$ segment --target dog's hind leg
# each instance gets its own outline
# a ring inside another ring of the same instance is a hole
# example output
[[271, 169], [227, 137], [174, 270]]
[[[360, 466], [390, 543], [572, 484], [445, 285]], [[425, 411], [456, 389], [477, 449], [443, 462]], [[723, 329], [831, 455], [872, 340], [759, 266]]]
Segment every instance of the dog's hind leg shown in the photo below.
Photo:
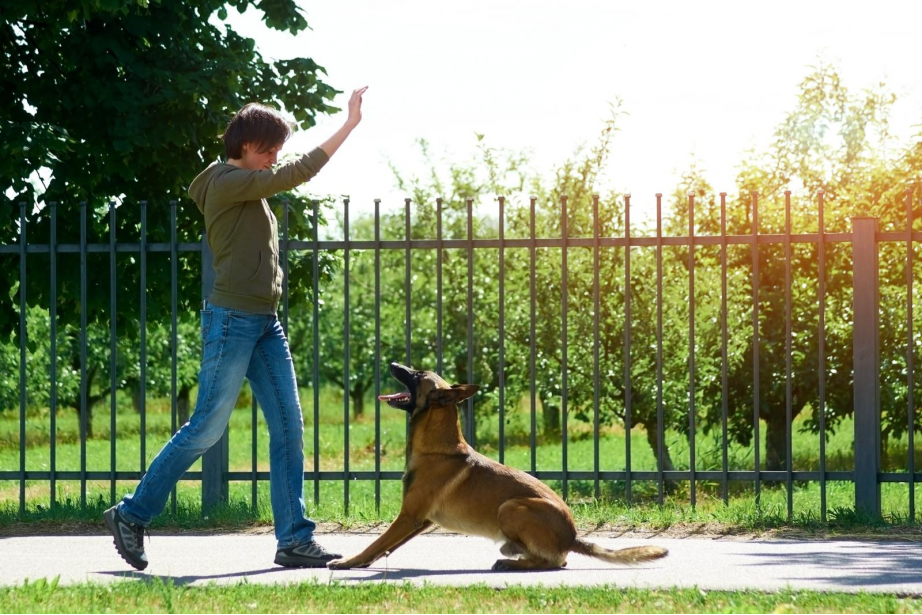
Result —
[[513, 559], [518, 556], [526, 555], [527, 551], [524, 546], [518, 543], [510, 541], [506, 541], [500, 548], [501, 554]]
[[[496, 565], [501, 567], [496, 569], [519, 569], [523, 570], [560, 568], [566, 565], [566, 557], [576, 536], [575, 528], [554, 506], [539, 498], [509, 500], [499, 507], [500, 530], [507, 539], [507, 545], [511, 544], [520, 547], [524, 559], [517, 560], [521, 565], [506, 568], [505, 560], [498, 561]], [[512, 553], [501, 550], [504, 555], [511, 556]]]

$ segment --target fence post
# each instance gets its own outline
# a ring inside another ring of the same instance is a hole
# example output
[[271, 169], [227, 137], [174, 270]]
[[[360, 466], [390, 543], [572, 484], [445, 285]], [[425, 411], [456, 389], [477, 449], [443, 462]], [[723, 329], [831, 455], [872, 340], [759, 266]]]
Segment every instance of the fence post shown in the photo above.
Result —
[[[204, 454], [202, 460], [202, 506], [203, 512], [207, 512], [212, 506], [220, 502], [228, 502], [228, 484], [227, 475], [229, 463], [229, 446], [228, 427], [226, 427], [221, 439]], [[203, 232], [201, 251], [201, 262], [202, 296], [203, 300], [209, 296], [214, 286], [215, 273], [213, 267], [213, 254], [210, 249]]]
[[878, 479], [880, 460], [880, 432], [878, 321], [879, 299], [878, 279], [879, 275], [878, 247], [876, 237], [879, 221], [875, 218], [853, 218], [853, 267], [854, 315], [853, 336], [854, 398], [854, 458], [855, 506], [857, 511], [876, 517], [880, 517], [880, 485]]

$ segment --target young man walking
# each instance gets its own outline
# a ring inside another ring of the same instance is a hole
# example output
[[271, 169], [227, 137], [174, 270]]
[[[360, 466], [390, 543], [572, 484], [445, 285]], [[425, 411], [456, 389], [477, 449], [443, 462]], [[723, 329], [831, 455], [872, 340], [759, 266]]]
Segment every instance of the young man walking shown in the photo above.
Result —
[[324, 143], [299, 159], [274, 169], [279, 151], [291, 134], [291, 125], [274, 109], [249, 103], [232, 118], [223, 136], [228, 162], [214, 164], [200, 174], [189, 187], [190, 195], [204, 216], [208, 244], [214, 255], [215, 285], [201, 312], [202, 358], [197, 402], [193, 415], [157, 455], [135, 491], [103, 514], [120, 556], [133, 567], [141, 571], [148, 566], [142, 535], [154, 516], [161, 513], [176, 482], [201, 455], [220, 439], [229, 421], [244, 378], [248, 380], [268, 423], [270, 439], [270, 491], [277, 543], [276, 564], [289, 567], [321, 567], [342, 555], [328, 552], [313, 539], [314, 522], [306, 517], [303, 495], [303, 423], [296, 378], [286, 336], [276, 315], [284, 278], [279, 262], [277, 222], [265, 199], [309, 181], [320, 170], [360, 122], [362, 97], [367, 87], [352, 92], [345, 124]]

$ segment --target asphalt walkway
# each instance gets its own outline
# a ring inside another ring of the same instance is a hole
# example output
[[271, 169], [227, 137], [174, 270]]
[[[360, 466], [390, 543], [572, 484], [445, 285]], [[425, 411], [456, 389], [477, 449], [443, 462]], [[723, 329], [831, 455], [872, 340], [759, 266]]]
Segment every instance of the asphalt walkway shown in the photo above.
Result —
[[[797, 589], [885, 592], [922, 595], [922, 543], [894, 541], [816, 541], [677, 538], [618, 538], [595, 535], [591, 539], [611, 549], [651, 543], [671, 550], [665, 559], [636, 566], [620, 566], [571, 553], [566, 569], [543, 572], [493, 573], [489, 569], [500, 556], [497, 546], [481, 538], [434, 533], [417, 537], [390, 556], [377, 561], [374, 568], [342, 571], [279, 568], [272, 563], [276, 543], [271, 535], [235, 534], [207, 535], [167, 535], [155, 533], [146, 546], [151, 565], [143, 572], [134, 572], [118, 556], [108, 536], [0, 537], [0, 585], [20, 584], [27, 579], [60, 577], [60, 583], [109, 582], [159, 577], [179, 584], [238, 583], [283, 584], [309, 581], [353, 583], [384, 582], [459, 585], [482, 583], [499, 588], [508, 584], [579, 585], [612, 584], [621, 587], [696, 587], [706, 590], [758, 589], [762, 590]], [[357, 553], [375, 538], [375, 534], [335, 533], [318, 536], [325, 547], [348, 555]]]

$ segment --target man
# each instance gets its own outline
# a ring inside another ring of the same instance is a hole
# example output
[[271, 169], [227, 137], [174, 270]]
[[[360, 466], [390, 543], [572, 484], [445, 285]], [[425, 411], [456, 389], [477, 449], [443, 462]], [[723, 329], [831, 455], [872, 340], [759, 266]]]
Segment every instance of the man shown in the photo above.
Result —
[[142, 571], [148, 564], [142, 536], [151, 519], [163, 510], [170, 492], [183, 474], [207, 450], [220, 439], [228, 423], [244, 378], [248, 380], [264, 413], [270, 433], [270, 492], [278, 546], [274, 563], [289, 567], [321, 567], [342, 555], [328, 552], [313, 539], [314, 522], [306, 517], [303, 495], [303, 425], [296, 378], [286, 336], [276, 315], [284, 279], [279, 262], [277, 221], [264, 199], [280, 192], [288, 191], [314, 177], [360, 122], [363, 87], [351, 93], [346, 123], [325, 142], [301, 158], [273, 170], [279, 152], [291, 134], [291, 126], [276, 110], [257, 104], [247, 104], [231, 120], [223, 136], [228, 162], [211, 165], [193, 181], [188, 191], [205, 218], [207, 241], [214, 255], [215, 285], [201, 312], [203, 351], [196, 408], [191, 418], [156, 456], [134, 494], [130, 494], [103, 514], [120, 556], [133, 567]]

